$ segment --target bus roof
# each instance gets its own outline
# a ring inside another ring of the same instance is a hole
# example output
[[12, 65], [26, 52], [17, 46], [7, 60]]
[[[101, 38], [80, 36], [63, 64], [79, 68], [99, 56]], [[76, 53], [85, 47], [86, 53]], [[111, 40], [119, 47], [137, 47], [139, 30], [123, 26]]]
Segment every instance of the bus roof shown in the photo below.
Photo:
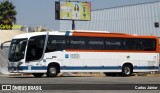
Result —
[[[92, 31], [78, 30], [70, 30], [66, 31], [48, 31], [49, 33], [49, 35], [57, 35], [72, 36], [86, 36], [101, 37], [114, 37], [129, 38], [157, 38], [159, 37], [153, 36], [143, 36], [135, 35], [120, 33], [112, 33], [106, 32], [102, 31], [104, 32]], [[14, 39], [23, 38], [28, 38], [39, 35], [45, 35], [48, 33], [46, 32], [30, 32], [32, 33], [27, 33], [18, 35], [14, 37]]]
[[[14, 37], [14, 39], [23, 38], [28, 38], [39, 35], [46, 35], [48, 33], [46, 32], [30, 32], [32, 33], [27, 33], [18, 35]], [[64, 32], [52, 31], [48, 31], [50, 35], [65, 35], [65, 33]]]

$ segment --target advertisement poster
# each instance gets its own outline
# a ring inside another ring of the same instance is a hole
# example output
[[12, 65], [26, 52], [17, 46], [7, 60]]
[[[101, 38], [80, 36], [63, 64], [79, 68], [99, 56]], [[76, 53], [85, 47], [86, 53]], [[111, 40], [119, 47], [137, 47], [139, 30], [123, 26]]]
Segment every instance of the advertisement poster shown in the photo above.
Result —
[[89, 2], [75, 2], [67, 1], [69, 2], [61, 1], [60, 2], [60, 18], [59, 16], [60, 20], [82, 20], [86, 21], [91, 20], [91, 3]]

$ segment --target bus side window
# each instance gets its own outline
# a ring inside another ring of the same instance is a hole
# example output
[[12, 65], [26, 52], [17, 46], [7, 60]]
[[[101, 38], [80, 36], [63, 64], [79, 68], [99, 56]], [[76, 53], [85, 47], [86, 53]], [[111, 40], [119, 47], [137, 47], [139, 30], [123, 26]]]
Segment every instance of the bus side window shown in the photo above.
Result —
[[46, 54], [48, 52], [61, 51], [65, 49], [65, 45], [66, 41], [65, 43], [65, 37], [63, 36], [58, 36], [50, 35], [48, 39], [47, 47], [46, 48], [46, 52], [45, 50]]
[[46, 53], [49, 52], [55, 51], [55, 43], [56, 43], [54, 39], [53, 41], [50, 37], [50, 35], [48, 41], [46, 48], [46, 52], [45, 50]]
[[123, 49], [128, 50], [137, 50], [137, 45], [136, 47], [137, 40], [135, 39], [127, 39], [123, 41], [125, 42], [125, 48]]
[[137, 45], [137, 47], [138, 45], [137, 50], [146, 51], [156, 51], [156, 40], [154, 39], [137, 39], [137, 43], [138, 41]]
[[118, 38], [109, 38], [105, 39], [105, 49], [108, 50], [122, 50], [123, 46], [122, 40]]
[[92, 40], [88, 42], [89, 48], [89, 49], [98, 50], [103, 50], [104, 48], [104, 43], [105, 42], [96, 40]]
[[86, 43], [85, 39], [84, 39], [81, 37], [68, 37], [67, 42], [67, 48], [70, 49], [86, 49]]
[[55, 46], [55, 50], [60, 51], [64, 50], [65, 48], [65, 41], [63, 40], [56, 40]]
[[85, 43], [84, 41], [76, 40], [71, 40], [70, 43], [70, 48], [73, 49], [84, 49]]

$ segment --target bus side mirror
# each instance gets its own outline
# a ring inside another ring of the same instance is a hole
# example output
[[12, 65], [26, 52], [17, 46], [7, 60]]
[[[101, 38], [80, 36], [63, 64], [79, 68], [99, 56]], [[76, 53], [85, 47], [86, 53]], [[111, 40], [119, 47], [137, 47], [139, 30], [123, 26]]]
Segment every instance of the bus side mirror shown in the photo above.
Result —
[[6, 41], [2, 43], [1, 44], [1, 51], [3, 49], [3, 45], [6, 43], [10, 42], [12, 41]]
[[3, 48], [3, 43], [1, 43], [1, 51]]

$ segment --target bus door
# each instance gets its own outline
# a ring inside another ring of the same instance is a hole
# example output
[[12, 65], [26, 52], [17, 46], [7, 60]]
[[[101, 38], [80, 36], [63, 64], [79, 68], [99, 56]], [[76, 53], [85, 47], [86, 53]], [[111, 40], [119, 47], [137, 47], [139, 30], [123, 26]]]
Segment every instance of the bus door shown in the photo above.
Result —
[[[30, 41], [28, 41], [28, 45], [26, 55], [26, 63], [28, 63], [32, 62], [32, 64], [39, 62], [41, 61], [39, 60], [41, 60], [43, 56], [43, 52], [45, 44], [45, 41], [46, 35], [40, 35], [38, 36], [34, 36], [30, 38]], [[32, 65], [30, 64], [29, 64], [27, 65]]]

